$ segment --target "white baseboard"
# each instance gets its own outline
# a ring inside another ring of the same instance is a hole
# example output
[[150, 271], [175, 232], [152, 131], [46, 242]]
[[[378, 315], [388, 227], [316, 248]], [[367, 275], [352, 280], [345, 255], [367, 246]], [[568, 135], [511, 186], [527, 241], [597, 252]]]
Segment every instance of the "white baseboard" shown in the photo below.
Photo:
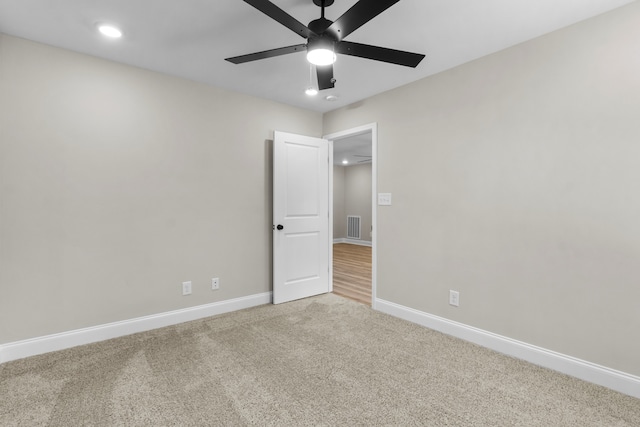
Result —
[[6, 362], [53, 351], [61, 350], [77, 346], [110, 339], [190, 321], [261, 305], [270, 303], [272, 299], [271, 291], [239, 298], [147, 316], [86, 328], [10, 343], [0, 345], [0, 363]]
[[363, 246], [371, 247], [373, 242], [369, 241], [361, 240], [345, 238], [337, 238], [333, 240], [334, 245], [335, 244], [344, 243]]
[[380, 299], [376, 299], [375, 304], [376, 309], [382, 312], [482, 346], [513, 357], [575, 377], [585, 381], [597, 384], [640, 399], [640, 377], [612, 369], [509, 338], [417, 310]]

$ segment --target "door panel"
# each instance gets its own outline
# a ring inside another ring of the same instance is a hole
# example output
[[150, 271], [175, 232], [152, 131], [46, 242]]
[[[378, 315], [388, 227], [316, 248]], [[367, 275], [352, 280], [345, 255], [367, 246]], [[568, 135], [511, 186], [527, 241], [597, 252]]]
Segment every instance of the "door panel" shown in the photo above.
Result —
[[286, 179], [286, 199], [285, 216], [289, 219], [308, 216], [316, 218], [319, 214], [319, 197], [318, 176], [315, 172], [318, 166], [318, 156], [320, 153], [319, 147], [313, 147], [286, 142], [286, 162], [287, 178], [291, 177], [293, 179]]
[[286, 235], [287, 242], [286, 244], [287, 268], [285, 279], [285, 285], [289, 285], [306, 280], [314, 280], [320, 277], [319, 267], [318, 263], [319, 257], [319, 233], [299, 233], [297, 234], [291, 233]]

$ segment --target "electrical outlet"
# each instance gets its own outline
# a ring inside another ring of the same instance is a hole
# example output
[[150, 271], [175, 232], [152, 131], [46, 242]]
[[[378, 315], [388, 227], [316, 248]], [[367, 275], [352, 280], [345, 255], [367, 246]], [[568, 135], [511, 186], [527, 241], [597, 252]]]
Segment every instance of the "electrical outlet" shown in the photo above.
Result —
[[212, 278], [212, 280], [211, 284], [212, 290], [218, 290], [219, 288], [220, 282], [219, 278]]
[[182, 294], [185, 295], [190, 295], [192, 292], [192, 282], [190, 281], [185, 281], [187, 282], [182, 282]]
[[449, 299], [449, 303], [450, 305], [458, 307], [459, 305], [459, 293], [458, 291], [450, 290]]

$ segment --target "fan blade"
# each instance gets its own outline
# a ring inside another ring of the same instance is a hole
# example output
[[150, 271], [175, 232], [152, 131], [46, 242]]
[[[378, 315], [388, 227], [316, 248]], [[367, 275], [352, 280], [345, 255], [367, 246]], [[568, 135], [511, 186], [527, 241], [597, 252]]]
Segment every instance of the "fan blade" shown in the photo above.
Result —
[[285, 47], [268, 50], [224, 59], [235, 64], [239, 64], [267, 58], [298, 52], [307, 50], [305, 43], [296, 45]]
[[343, 39], [360, 27], [393, 5], [400, 0], [360, 0], [335, 21], [326, 31], [333, 36], [339, 41]]
[[335, 81], [333, 77], [333, 65], [329, 65], [325, 66], [316, 66], [318, 85], [318, 89], [321, 90], [327, 89], [334, 88]]
[[392, 49], [345, 41], [335, 43], [335, 52], [337, 53], [385, 62], [415, 68], [421, 62], [425, 55]]
[[267, 0], [244, 0], [244, 1], [260, 11], [304, 38], [308, 38], [312, 36], [318, 36], [314, 32], [287, 13], [271, 2]]

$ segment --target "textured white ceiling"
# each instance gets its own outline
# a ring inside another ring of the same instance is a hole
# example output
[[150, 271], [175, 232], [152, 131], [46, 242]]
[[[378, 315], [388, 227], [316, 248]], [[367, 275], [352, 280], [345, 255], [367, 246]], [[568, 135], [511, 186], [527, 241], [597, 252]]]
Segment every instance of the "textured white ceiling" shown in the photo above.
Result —
[[333, 150], [334, 165], [343, 165], [343, 160], [347, 160], [348, 162], [347, 166], [351, 166], [364, 163], [370, 163], [372, 159], [372, 134], [370, 131], [363, 134], [349, 137], [334, 141]]
[[[0, 0], [0, 32], [253, 95], [312, 110], [324, 112], [340, 107], [453, 67], [624, 5], [634, 0], [402, 0], [347, 37], [346, 40], [427, 54], [425, 60], [415, 69], [340, 55], [335, 66], [336, 87], [311, 98], [303, 93], [309, 82], [309, 66], [303, 52], [239, 65], [229, 63], [223, 58], [305, 42], [302, 38], [240, 0]], [[320, 9], [309, 0], [274, 0], [275, 4], [304, 24], [319, 17]], [[95, 24], [101, 21], [113, 22], [123, 29], [124, 37], [118, 41], [106, 40], [95, 31]], [[354, 4], [356, 0], [336, 0], [326, 13], [328, 19], [334, 20]], [[331, 102], [322, 99], [329, 94], [337, 95], [339, 100]]]

